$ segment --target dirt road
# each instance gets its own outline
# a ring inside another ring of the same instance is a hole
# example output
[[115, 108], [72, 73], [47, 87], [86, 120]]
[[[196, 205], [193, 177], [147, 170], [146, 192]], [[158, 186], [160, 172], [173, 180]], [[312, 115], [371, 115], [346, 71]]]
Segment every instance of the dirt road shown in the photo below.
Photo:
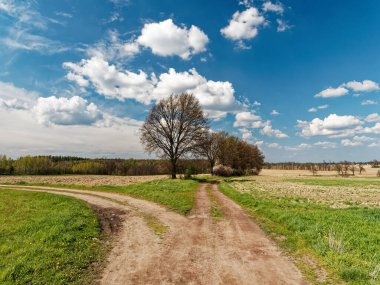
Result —
[[[122, 228], [117, 234], [113, 248], [110, 253], [105, 267], [97, 283], [102, 284], [308, 284], [303, 279], [299, 271], [288, 258], [281, 253], [273, 242], [269, 240], [261, 230], [244, 212], [239, 206], [218, 191], [217, 185], [202, 184], [199, 188], [196, 197], [196, 206], [187, 218], [179, 215], [153, 203], [117, 194], [110, 193], [47, 187], [10, 186], [5, 185], [0, 188], [47, 192], [70, 196], [84, 200], [93, 205], [110, 210], [114, 209], [122, 221]], [[162, 237], [157, 236], [147, 224], [143, 217], [147, 215], [157, 218], [160, 222], [168, 227], [167, 233]], [[221, 218], [215, 219], [210, 215], [211, 207], [211, 194], [215, 199], [225, 215]]]

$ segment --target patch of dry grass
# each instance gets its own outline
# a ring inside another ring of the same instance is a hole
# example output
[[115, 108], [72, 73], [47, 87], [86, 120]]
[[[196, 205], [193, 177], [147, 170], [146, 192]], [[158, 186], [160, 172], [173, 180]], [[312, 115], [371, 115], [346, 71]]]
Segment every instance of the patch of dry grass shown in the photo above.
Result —
[[106, 185], [119, 186], [123, 186], [132, 184], [136, 183], [147, 182], [168, 177], [164, 175], [144, 176], [121, 176], [99, 175], [38, 175], [32, 176], [29, 175], [25, 176], [0, 176], [0, 184], [9, 183], [19, 183], [36, 184], [58, 184], [71, 185], [94, 186], [102, 186]]
[[[289, 176], [267, 176], [259, 176], [240, 182], [239, 181], [233, 182], [233, 187], [242, 193], [249, 192], [254, 188], [256, 191], [256, 195], [270, 196], [275, 197], [298, 197], [307, 199], [316, 202], [327, 204], [334, 208], [344, 208], [356, 205], [380, 207], [380, 186], [365, 183], [361, 184], [358, 183], [351, 186], [335, 186], [313, 185], [302, 183], [305, 180], [300, 178], [299, 182], [294, 180], [288, 181]], [[372, 179], [366, 178], [358, 178], [357, 181], [367, 181]], [[341, 179], [347, 182], [347, 178], [335, 178], [332, 179]], [[312, 178], [315, 179], [327, 179], [324, 177], [322, 178]]]

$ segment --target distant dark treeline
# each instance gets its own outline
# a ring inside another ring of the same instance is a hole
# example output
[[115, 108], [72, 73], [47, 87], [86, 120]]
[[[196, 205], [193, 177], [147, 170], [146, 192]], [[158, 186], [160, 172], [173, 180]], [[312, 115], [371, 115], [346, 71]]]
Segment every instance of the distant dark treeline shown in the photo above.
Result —
[[[158, 175], [170, 173], [170, 166], [169, 162], [164, 160], [132, 159], [89, 159], [77, 157], [63, 156], [29, 156], [21, 157], [15, 160], [8, 158], [4, 155], [0, 155], [0, 175], [48, 175], [71, 174], [86, 174], [109, 175]], [[188, 169], [192, 169], [192, 172], [205, 173], [209, 172], [208, 166], [208, 162], [204, 160], [181, 160], [179, 163], [179, 173], [183, 173]]]
[[294, 162], [272, 163], [264, 163], [263, 168], [265, 169], [288, 170], [309, 170], [314, 169], [318, 171], [335, 171], [338, 164], [339, 165], [364, 165], [369, 164], [373, 166], [371, 167], [379, 167], [380, 163], [379, 161], [375, 160], [368, 162], [350, 162], [346, 161], [338, 162], [326, 162], [318, 163], [308, 162], [304, 163]]

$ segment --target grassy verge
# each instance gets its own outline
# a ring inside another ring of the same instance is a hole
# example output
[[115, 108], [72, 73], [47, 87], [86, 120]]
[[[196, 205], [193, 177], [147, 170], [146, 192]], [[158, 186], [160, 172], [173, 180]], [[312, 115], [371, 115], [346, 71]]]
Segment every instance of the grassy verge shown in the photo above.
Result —
[[222, 218], [224, 215], [224, 214], [218, 201], [212, 192], [211, 186], [209, 184], [207, 187], [208, 194], [211, 202], [211, 209], [210, 213], [211, 217], [212, 217], [217, 220], [218, 219]]
[[160, 220], [155, 217], [154, 216], [141, 213], [142, 216], [146, 224], [155, 234], [161, 238], [167, 233], [168, 229], [169, 228], [160, 221]]
[[132, 184], [124, 186], [94, 186], [92, 187], [80, 185], [52, 184], [38, 183], [24, 183], [26, 182], [17, 183], [17, 185], [51, 186], [73, 189], [78, 189], [110, 192], [128, 195], [136, 198], [145, 199], [165, 206], [172, 210], [182, 214], [186, 214], [193, 208], [195, 192], [199, 183], [193, 180], [186, 180], [176, 179], [178, 180], [161, 179], [147, 182]]
[[100, 246], [99, 239], [101, 235], [97, 218], [86, 203], [72, 198], [44, 193], [37, 193], [7, 190], [0, 190], [0, 284], [83, 284], [89, 282], [90, 278], [88, 273], [92, 263], [100, 258]]
[[[350, 284], [380, 284], [380, 208], [353, 207], [344, 209], [334, 209], [324, 205], [311, 202], [307, 199], [296, 197], [281, 197], [265, 196], [262, 192], [258, 193], [253, 187], [249, 193], [240, 193], [233, 188], [234, 184], [222, 183], [220, 187], [222, 192], [246, 208], [255, 218], [267, 233], [271, 234], [273, 238], [277, 238], [278, 243], [296, 258], [297, 264], [307, 277], [316, 284], [335, 284], [342, 280]], [[326, 273], [321, 272], [320, 268], [326, 268]]]
[[354, 187], [377, 186], [379, 186], [380, 188], [380, 179], [378, 178], [334, 178], [330, 179], [322, 178], [296, 178], [294, 179], [289, 179], [286, 181], [300, 183], [307, 185], [328, 186], [333, 186]]

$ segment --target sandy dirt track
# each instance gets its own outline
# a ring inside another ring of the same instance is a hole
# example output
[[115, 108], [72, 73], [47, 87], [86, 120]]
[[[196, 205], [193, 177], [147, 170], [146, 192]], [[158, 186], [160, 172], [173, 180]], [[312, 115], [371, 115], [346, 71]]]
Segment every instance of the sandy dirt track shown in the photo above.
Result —
[[[118, 209], [122, 216], [123, 224], [122, 228], [117, 234], [113, 248], [110, 253], [105, 267], [97, 283], [102, 284], [308, 284], [303, 279], [299, 271], [288, 258], [281, 253], [272, 241], [268, 239], [262, 231], [244, 212], [239, 206], [218, 191], [216, 184], [210, 185], [202, 184], [197, 191], [195, 207], [187, 218], [179, 215], [153, 203], [118, 194], [48, 187], [41, 187], [15, 186], [5, 185], [0, 188], [47, 192], [70, 196], [84, 200], [98, 207]], [[148, 227], [141, 216], [141, 213], [152, 215], [168, 227], [168, 231], [164, 237], [160, 238]], [[210, 195], [214, 195], [224, 213], [224, 217], [215, 221], [210, 215]], [[206, 187], [212, 188], [207, 191]]]

